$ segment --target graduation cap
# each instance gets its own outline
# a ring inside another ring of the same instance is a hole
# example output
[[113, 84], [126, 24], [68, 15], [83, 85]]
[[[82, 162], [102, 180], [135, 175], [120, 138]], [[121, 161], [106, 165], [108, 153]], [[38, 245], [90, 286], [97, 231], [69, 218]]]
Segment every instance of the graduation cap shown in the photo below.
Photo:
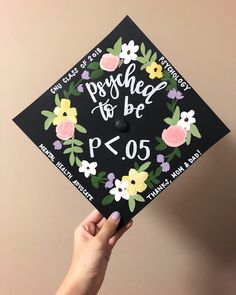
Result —
[[17, 116], [13, 120], [49, 159], [92, 204], [107, 218], [116, 209], [122, 215], [120, 226], [122, 226], [154, 199], [206, 151], [212, 145], [230, 131], [165, 57], [128, 16], [119, 23], [117, 27], [71, 69], [34, 102]]

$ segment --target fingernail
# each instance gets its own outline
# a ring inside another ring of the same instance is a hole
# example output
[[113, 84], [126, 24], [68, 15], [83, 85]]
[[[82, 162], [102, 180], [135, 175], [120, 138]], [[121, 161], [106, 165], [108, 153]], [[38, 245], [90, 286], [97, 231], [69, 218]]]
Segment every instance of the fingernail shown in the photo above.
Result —
[[111, 216], [113, 220], [118, 221], [119, 220], [121, 216], [119, 212], [117, 211], [116, 211], [112, 213]]

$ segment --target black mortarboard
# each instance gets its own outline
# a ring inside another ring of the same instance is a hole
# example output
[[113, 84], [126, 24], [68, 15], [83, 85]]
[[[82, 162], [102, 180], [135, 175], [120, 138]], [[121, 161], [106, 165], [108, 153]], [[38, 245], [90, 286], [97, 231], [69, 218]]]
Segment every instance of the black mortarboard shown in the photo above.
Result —
[[34, 102], [17, 116], [13, 120], [51, 161], [92, 204], [107, 218], [113, 211], [120, 211], [122, 217], [120, 227], [126, 223], [149, 203], [217, 141], [230, 131], [164, 56], [127, 15], [118, 26], [71, 69]]

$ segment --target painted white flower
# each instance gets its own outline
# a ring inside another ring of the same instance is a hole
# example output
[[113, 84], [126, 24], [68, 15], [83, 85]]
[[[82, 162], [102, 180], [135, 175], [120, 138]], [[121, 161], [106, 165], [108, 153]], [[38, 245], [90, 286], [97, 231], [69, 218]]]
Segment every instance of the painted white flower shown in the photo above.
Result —
[[113, 195], [114, 195], [114, 197], [117, 202], [120, 201], [121, 198], [128, 200], [130, 196], [126, 189], [127, 189], [128, 185], [129, 185], [128, 181], [121, 181], [118, 179], [116, 179], [115, 182], [115, 187], [110, 190], [109, 193]]
[[124, 43], [122, 45], [122, 51], [119, 55], [119, 57], [124, 59], [124, 64], [128, 64], [132, 59], [133, 61], [137, 59], [137, 54], [135, 53], [139, 50], [139, 46], [134, 44], [134, 42], [132, 39], [128, 44]]
[[191, 124], [196, 122], [196, 119], [194, 117], [195, 113], [194, 110], [190, 110], [189, 112], [181, 112], [180, 116], [181, 118], [177, 123], [177, 125], [187, 130], [188, 131], [190, 130], [190, 126]]
[[84, 173], [85, 177], [87, 178], [91, 175], [96, 175], [96, 169], [95, 169], [97, 166], [97, 162], [93, 162], [89, 163], [88, 161], [84, 160], [82, 160], [82, 164], [80, 168], [79, 167], [79, 172]]

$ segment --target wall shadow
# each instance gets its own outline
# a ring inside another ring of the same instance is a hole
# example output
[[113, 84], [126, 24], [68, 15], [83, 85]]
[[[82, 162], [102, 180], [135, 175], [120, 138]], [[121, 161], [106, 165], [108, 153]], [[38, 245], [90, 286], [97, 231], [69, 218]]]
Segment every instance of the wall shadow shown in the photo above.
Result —
[[191, 240], [202, 248], [219, 265], [227, 267], [236, 267], [236, 168], [236, 147], [229, 136], [227, 136], [214, 146], [207, 152], [169, 187], [162, 193], [158, 199], [153, 201], [150, 210], [156, 215], [157, 209], [163, 216], [168, 216], [168, 223], [178, 228], [181, 234], [190, 235]]

